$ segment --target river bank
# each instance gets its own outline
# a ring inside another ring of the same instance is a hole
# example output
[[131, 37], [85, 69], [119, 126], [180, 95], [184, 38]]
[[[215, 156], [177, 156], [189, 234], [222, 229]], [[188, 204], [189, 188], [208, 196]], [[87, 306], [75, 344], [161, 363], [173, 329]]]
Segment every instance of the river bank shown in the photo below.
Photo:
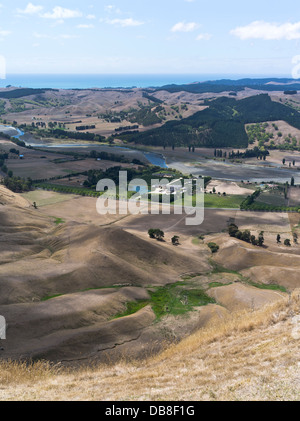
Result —
[[[206, 148], [198, 148], [193, 152], [189, 151], [187, 147], [174, 148], [150, 147], [139, 145], [135, 146], [127, 145], [115, 145], [101, 144], [82, 141], [80, 143], [61, 140], [48, 139], [43, 141], [36, 139], [31, 135], [11, 126], [2, 126], [2, 131], [25, 142], [26, 146], [30, 146], [43, 149], [51, 148], [52, 150], [67, 151], [71, 149], [79, 152], [83, 150], [89, 152], [93, 150], [127, 156], [131, 159], [136, 159], [164, 168], [173, 168], [185, 174], [196, 176], [209, 176], [215, 179], [239, 182], [243, 180], [258, 183], [270, 181], [280, 183], [290, 182], [293, 176], [296, 184], [300, 184], [300, 153], [288, 151], [271, 151], [270, 155], [266, 161], [250, 159], [236, 163], [226, 159], [214, 159], [214, 149]], [[297, 161], [297, 165], [292, 167], [280, 165], [280, 159], [284, 158]], [[233, 150], [229, 147], [228, 151]]]

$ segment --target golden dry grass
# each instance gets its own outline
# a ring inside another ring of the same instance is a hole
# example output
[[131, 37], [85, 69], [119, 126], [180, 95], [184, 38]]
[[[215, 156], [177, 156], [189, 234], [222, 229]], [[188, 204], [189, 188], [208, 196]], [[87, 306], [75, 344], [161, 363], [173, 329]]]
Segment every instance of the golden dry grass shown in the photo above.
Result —
[[245, 312], [234, 313], [220, 321], [198, 331], [181, 342], [168, 348], [159, 355], [142, 362], [124, 360], [114, 365], [89, 366], [76, 369], [68, 369], [57, 366], [51, 367], [46, 361], [33, 364], [0, 363], [0, 400], [129, 400], [133, 401], [144, 400], [269, 400], [300, 400], [300, 358], [299, 347], [300, 333], [299, 318], [300, 290], [298, 289], [286, 299], [253, 312]]

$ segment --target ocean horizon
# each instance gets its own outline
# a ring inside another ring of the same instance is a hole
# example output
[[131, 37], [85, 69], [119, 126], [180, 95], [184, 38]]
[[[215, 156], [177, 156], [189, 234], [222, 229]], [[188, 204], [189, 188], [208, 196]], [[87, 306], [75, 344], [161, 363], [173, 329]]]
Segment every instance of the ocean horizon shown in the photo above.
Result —
[[[265, 75], [254, 75], [222, 74], [93, 74], [8, 74], [5, 79], [0, 80], [0, 89], [9, 86], [40, 89], [44, 88], [61, 89], [81, 89], [104, 88], [141, 88], [158, 87], [170, 84], [188, 84], [190, 83], [226, 79], [236, 80], [246, 78], [266, 78], [271, 76]], [[288, 77], [285, 75], [277, 75], [273, 78]]]

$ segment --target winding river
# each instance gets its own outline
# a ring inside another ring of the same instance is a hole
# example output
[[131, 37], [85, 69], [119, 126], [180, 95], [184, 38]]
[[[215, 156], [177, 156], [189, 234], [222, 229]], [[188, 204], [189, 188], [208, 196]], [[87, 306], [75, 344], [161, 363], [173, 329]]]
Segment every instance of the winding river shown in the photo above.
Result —
[[20, 129], [10, 126], [0, 125], [0, 131], [16, 138], [24, 141], [26, 145], [34, 147], [68, 149], [73, 148], [103, 151], [111, 153], [123, 152], [124, 156], [129, 155], [141, 160], [146, 160], [152, 164], [162, 168], [166, 168], [170, 167], [178, 170], [185, 174], [189, 174], [207, 176], [217, 179], [235, 181], [239, 181], [244, 180], [258, 183], [271, 181], [283, 183], [289, 182], [293, 176], [296, 184], [300, 184], [300, 172], [295, 168], [283, 168], [278, 164], [259, 161], [253, 165], [245, 164], [237, 164], [227, 161], [223, 162], [210, 159], [199, 158], [194, 162], [189, 162], [167, 158], [161, 154], [137, 149], [111, 145], [100, 145], [93, 143], [78, 144], [70, 143], [59, 144], [47, 143], [39, 143], [30, 135], [25, 134]]

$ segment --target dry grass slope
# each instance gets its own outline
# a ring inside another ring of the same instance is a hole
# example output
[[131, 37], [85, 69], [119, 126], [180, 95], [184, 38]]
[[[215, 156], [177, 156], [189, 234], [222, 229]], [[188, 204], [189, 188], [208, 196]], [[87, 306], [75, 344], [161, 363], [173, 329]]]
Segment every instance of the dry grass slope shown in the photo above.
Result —
[[[149, 301], [148, 288], [178, 281], [181, 274], [186, 272], [205, 273], [211, 268], [205, 256], [193, 254], [187, 257], [185, 250], [137, 236], [119, 227], [112, 226], [102, 227], [95, 225], [71, 221], [56, 225], [55, 220], [39, 210], [18, 207], [11, 203], [0, 206], [0, 250], [1, 254], [0, 275], [0, 314], [5, 316], [8, 324], [5, 350], [1, 352], [1, 358], [47, 358], [54, 361], [74, 361], [93, 357], [107, 360], [107, 351], [116, 356], [117, 352], [124, 352], [127, 346], [134, 355], [145, 354], [155, 338], [158, 350], [164, 337], [152, 324], [155, 318], [153, 311], [149, 306], [128, 317], [112, 320], [113, 316], [124, 311], [128, 302]], [[195, 320], [197, 327], [199, 322]]]
[[150, 357], [145, 362], [124, 361], [114, 365], [87, 366], [76, 370], [63, 368], [58, 365], [52, 366], [46, 362], [41, 362], [31, 365], [9, 362], [0, 362], [0, 399], [7, 400], [157, 400], [299, 400], [300, 396], [299, 314], [300, 290], [295, 290], [290, 297], [255, 311], [236, 312], [209, 326], [198, 331], [180, 343], [169, 348], [156, 357]]
[[[280, 232], [287, 232], [300, 222], [297, 218], [290, 223], [286, 216], [259, 214], [253, 227], [255, 232], [264, 229], [267, 234], [267, 248], [254, 247], [220, 232], [225, 229], [229, 216], [239, 220], [238, 225], [247, 228], [253, 215], [237, 212], [231, 213], [213, 210], [207, 213], [201, 231], [214, 233], [205, 235], [205, 241], [192, 242], [198, 232], [195, 227], [187, 229], [181, 216], [145, 216], [89, 222], [85, 212], [87, 201], [78, 206], [78, 198], [62, 202], [75, 210], [68, 215], [52, 213], [54, 204], [35, 210], [2, 188], [0, 211], [0, 314], [5, 316], [8, 324], [7, 335], [0, 361], [0, 399], [73, 400], [78, 399], [119, 400], [238, 400], [299, 399], [299, 335], [299, 250], [296, 246], [282, 250], [270, 242], [269, 232], [280, 228]], [[195, 308], [183, 317], [176, 313], [168, 313], [158, 323], [151, 305], [146, 305], [129, 316], [113, 318], [125, 310], [128, 302], [148, 302], [155, 287], [177, 282], [186, 290], [199, 288], [215, 299], [217, 303]], [[147, 228], [160, 225], [166, 232], [166, 243], [148, 239]], [[248, 278], [257, 282], [284, 285], [288, 291], [259, 289], [249, 285]], [[215, 240], [220, 248], [213, 258], [206, 243]], [[180, 233], [180, 247], [170, 245], [170, 237]], [[64, 219], [57, 226], [53, 215]]]

